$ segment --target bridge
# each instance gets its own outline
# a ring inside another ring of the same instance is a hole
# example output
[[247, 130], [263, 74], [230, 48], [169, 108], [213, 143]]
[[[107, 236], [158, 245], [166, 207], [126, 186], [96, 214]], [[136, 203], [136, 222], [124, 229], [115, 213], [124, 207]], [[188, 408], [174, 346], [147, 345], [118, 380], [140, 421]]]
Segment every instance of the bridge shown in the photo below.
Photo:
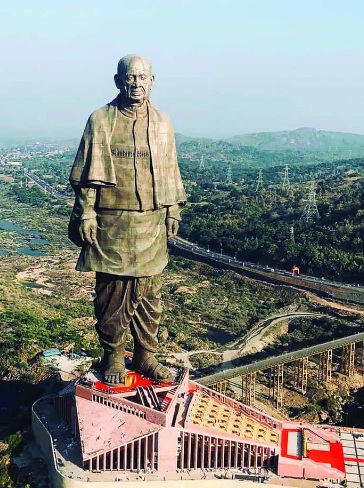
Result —
[[256, 377], [257, 373], [269, 370], [269, 387], [270, 395], [276, 407], [281, 408], [283, 404], [284, 372], [284, 365], [290, 363], [294, 363], [296, 367], [295, 385], [304, 395], [307, 390], [309, 363], [308, 357], [320, 355], [320, 379], [323, 383], [327, 383], [331, 381], [332, 373], [332, 352], [336, 349], [342, 349], [341, 371], [349, 377], [353, 375], [355, 370], [355, 348], [356, 344], [361, 342], [363, 347], [362, 352], [362, 363], [364, 358], [364, 332], [334, 340], [281, 355], [269, 358], [246, 365], [239, 366], [232, 368], [201, 378], [197, 380], [200, 384], [211, 387], [221, 392], [225, 391], [229, 381], [233, 378], [241, 377], [241, 381], [242, 399], [244, 403], [253, 406], [255, 405], [256, 390]]

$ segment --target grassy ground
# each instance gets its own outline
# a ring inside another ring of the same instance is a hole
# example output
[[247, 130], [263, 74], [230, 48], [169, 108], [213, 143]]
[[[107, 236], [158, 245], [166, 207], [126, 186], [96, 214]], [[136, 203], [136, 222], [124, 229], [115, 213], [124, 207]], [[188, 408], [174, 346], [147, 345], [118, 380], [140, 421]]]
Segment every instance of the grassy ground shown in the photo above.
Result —
[[[92, 273], [80, 274], [74, 270], [78, 252], [67, 239], [67, 218], [55, 214], [49, 204], [37, 207], [17, 202], [8, 183], [1, 181], [0, 186], [0, 220], [7, 220], [25, 228], [40, 231], [49, 242], [46, 248], [47, 255], [40, 257], [16, 255], [16, 249], [21, 243], [22, 237], [12, 232], [0, 231], [0, 244], [8, 253], [0, 259], [0, 378], [8, 384], [13, 382], [24, 400], [0, 426], [0, 471], [4, 467], [4, 476], [8, 476], [9, 448], [9, 436], [16, 434], [20, 424], [15, 420], [24, 419], [19, 429], [26, 434], [29, 424], [29, 406], [35, 397], [57, 386], [58, 374], [45, 366], [41, 358], [41, 350], [50, 347], [64, 348], [74, 343], [75, 352], [86, 351], [88, 355], [97, 356], [100, 352], [94, 326], [92, 295], [94, 277]], [[216, 362], [217, 356], [207, 351], [223, 347], [230, 342], [245, 335], [258, 321], [306, 300], [299, 292], [263, 284], [201, 264], [174, 257], [163, 275], [163, 302], [164, 308], [160, 330], [160, 352], [164, 357], [167, 353], [196, 350], [207, 350], [204, 354], [193, 358], [193, 366], [204, 367]], [[21, 483], [7, 481], [9, 487], [26, 485], [23, 477]], [[283, 344], [277, 342], [276, 349], [270, 352], [277, 352]], [[128, 347], [132, 348], [130, 337]], [[32, 391], [29, 395], [29, 385]]]

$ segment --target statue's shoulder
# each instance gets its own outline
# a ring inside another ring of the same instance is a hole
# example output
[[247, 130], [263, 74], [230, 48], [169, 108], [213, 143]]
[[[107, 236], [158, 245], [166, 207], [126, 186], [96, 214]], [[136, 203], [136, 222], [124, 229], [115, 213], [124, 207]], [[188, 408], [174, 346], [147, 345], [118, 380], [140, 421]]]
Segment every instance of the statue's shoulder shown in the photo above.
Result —
[[117, 107], [117, 103], [115, 98], [114, 100], [92, 112], [89, 118], [89, 121], [94, 124], [97, 124], [105, 122], [104, 121], [114, 117], [116, 112]]
[[169, 126], [173, 125], [172, 124], [169, 115], [164, 112], [163, 112], [154, 106], [150, 104], [149, 107], [150, 113], [153, 118], [157, 123], [166, 124]]

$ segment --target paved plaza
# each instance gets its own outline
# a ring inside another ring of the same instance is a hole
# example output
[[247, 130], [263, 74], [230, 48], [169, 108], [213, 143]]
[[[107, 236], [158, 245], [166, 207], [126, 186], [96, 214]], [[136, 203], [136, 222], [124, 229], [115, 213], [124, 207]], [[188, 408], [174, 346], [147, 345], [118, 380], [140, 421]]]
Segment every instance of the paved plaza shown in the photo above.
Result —
[[349, 487], [357, 488], [364, 487], [364, 432], [346, 431], [341, 430], [340, 435], [342, 442], [344, 454], [345, 467], [348, 486]]

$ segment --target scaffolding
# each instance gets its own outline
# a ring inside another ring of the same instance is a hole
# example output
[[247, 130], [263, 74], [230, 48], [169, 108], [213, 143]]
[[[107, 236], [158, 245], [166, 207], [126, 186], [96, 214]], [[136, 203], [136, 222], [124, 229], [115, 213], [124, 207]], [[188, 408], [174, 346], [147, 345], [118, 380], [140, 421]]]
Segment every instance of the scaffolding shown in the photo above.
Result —
[[348, 376], [350, 377], [354, 375], [355, 369], [355, 343], [350, 343], [350, 344], [343, 347], [342, 356], [342, 363], [343, 373]]
[[274, 405], [278, 409], [282, 408], [283, 404], [283, 389], [284, 371], [284, 367], [282, 363], [274, 366], [270, 371], [270, 396], [272, 397]]
[[308, 358], [307, 356], [302, 358], [297, 361], [296, 387], [300, 390], [303, 395], [305, 395], [307, 391], [308, 377]]
[[244, 403], [250, 406], [255, 406], [256, 390], [256, 372], [252, 372], [242, 376], [242, 398]]
[[325, 351], [320, 354], [320, 378], [323, 383], [327, 383], [331, 381], [332, 375], [332, 349], [330, 349]]

